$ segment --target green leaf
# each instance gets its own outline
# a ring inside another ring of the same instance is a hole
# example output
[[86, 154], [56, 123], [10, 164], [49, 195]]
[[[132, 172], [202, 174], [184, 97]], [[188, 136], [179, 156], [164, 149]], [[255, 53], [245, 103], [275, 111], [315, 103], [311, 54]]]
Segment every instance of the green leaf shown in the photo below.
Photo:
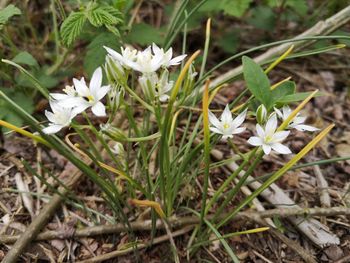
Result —
[[275, 27], [276, 16], [272, 9], [267, 6], [258, 6], [253, 9], [252, 8], [251, 16], [248, 20], [249, 23], [257, 28], [265, 30], [273, 30]]
[[162, 44], [163, 40], [163, 38], [161, 34], [161, 30], [154, 27], [148, 24], [142, 23], [138, 24], [135, 24], [132, 28], [131, 32], [129, 33], [127, 37], [128, 41], [132, 43], [136, 43], [142, 45], [148, 45], [153, 42], [157, 44]]
[[295, 83], [292, 81], [287, 81], [285, 82], [284, 82], [273, 90], [272, 89], [273, 105], [276, 101], [277, 103], [280, 99], [285, 97], [289, 95], [293, 95], [295, 93], [296, 87]]
[[[13, 101], [14, 101], [22, 107], [28, 114], [32, 114], [34, 110], [34, 106], [33, 101], [30, 97], [17, 89], [16, 90], [7, 88], [0, 88], [0, 90], [7, 94], [6, 95], [11, 97]], [[14, 112], [8, 109], [8, 106], [3, 99], [0, 99], [0, 118], [14, 125], [19, 126], [19, 127], [23, 125], [23, 122], [21, 118]], [[4, 128], [0, 129], [4, 132], [6, 132], [10, 131], [10, 130], [6, 128]]]
[[0, 10], [0, 30], [4, 24], [5, 25], [12, 16], [19, 15], [21, 14], [21, 10], [17, 8], [17, 7], [12, 4], [9, 5], [4, 8], [5, 9]]
[[235, 30], [225, 33], [218, 41], [218, 44], [220, 48], [222, 48], [225, 52], [233, 54], [235, 54], [237, 50], [239, 44], [239, 40], [238, 35], [239, 37], [239, 32]]
[[19, 53], [11, 60], [14, 62], [18, 64], [22, 64], [31, 66], [36, 67], [38, 67], [39, 66], [37, 61], [31, 54], [26, 51], [24, 51]]
[[70, 46], [80, 34], [82, 30], [86, 20], [85, 14], [82, 12], [72, 12], [63, 22], [60, 30], [63, 43], [68, 46]]
[[[278, 103], [284, 104], [288, 104], [289, 103], [301, 101], [308, 97], [312, 92], [299, 92], [301, 93], [290, 94], [292, 95], [287, 95], [283, 97], [278, 100]], [[325, 94], [321, 92], [317, 92], [319, 93], [316, 93], [315, 97], [324, 96]]]
[[222, 2], [220, 7], [224, 12], [225, 14], [230, 15], [236, 17], [241, 17], [248, 9], [252, 1], [253, 0], [226, 0]]
[[106, 11], [110, 9], [101, 8], [103, 7], [99, 7], [91, 10], [90, 9], [88, 13], [87, 11], [87, 17], [89, 21], [93, 26], [98, 27], [102, 26], [103, 25], [115, 25], [122, 21], [116, 17], [112, 14]]
[[306, 1], [307, 0], [287, 0], [285, 4], [287, 6], [291, 8], [300, 15], [303, 16], [307, 15], [308, 9], [308, 5]]
[[249, 57], [243, 56], [242, 60], [243, 64], [243, 72], [244, 78], [246, 82], [247, 87], [250, 91], [255, 97], [257, 99], [264, 104], [267, 109], [271, 108], [273, 104], [273, 100], [271, 94], [270, 87], [270, 83], [268, 78], [261, 67], [251, 59]]
[[96, 36], [93, 40], [87, 47], [87, 52], [85, 57], [84, 58], [84, 68], [89, 75], [90, 76], [91, 76], [93, 72], [98, 66], [103, 64], [105, 60], [105, 57], [107, 53], [103, 47], [103, 46], [107, 46], [114, 49], [118, 49], [120, 47], [118, 39], [114, 34], [108, 32], [104, 32]]

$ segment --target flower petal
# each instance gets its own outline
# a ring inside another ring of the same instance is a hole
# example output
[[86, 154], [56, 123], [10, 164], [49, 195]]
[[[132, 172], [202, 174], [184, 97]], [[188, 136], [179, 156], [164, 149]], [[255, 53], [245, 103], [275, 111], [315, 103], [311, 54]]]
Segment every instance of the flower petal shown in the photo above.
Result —
[[232, 123], [235, 128], [236, 126], [236, 128], [240, 126], [244, 121], [246, 117], [247, 110], [244, 111], [237, 116], [233, 121]]
[[312, 126], [300, 124], [301, 125], [298, 125], [294, 126], [294, 128], [300, 131], [316, 131], [320, 129]]
[[51, 124], [50, 125], [42, 130], [44, 133], [48, 134], [52, 134], [56, 133], [61, 130], [64, 126], [63, 125]]
[[74, 86], [78, 94], [83, 97], [86, 97], [90, 95], [90, 93], [89, 89], [86, 85], [84, 78], [83, 78], [80, 80], [79, 80], [75, 78], [73, 78], [73, 80]]
[[263, 141], [260, 137], [252, 136], [254, 137], [250, 137], [248, 140], [248, 143], [254, 146], [259, 146], [263, 145]]
[[94, 105], [93, 105], [91, 109], [94, 114], [95, 115], [100, 117], [101, 116], [106, 116], [105, 106], [100, 101], [98, 102]]
[[229, 108], [229, 107], [228, 103], [225, 107], [225, 108], [220, 118], [221, 122], [224, 123], [229, 123], [231, 124], [233, 120], [232, 118], [232, 114]]
[[210, 130], [215, 133], [219, 134], [223, 134], [223, 132], [219, 129], [215, 127], [210, 127]]
[[55, 123], [56, 121], [55, 115], [51, 112], [46, 110], [45, 111], [45, 115], [50, 122]]
[[271, 151], [271, 146], [269, 145], [263, 144], [262, 146], [263, 150], [266, 155], [270, 155], [269, 154]]
[[221, 124], [217, 117], [210, 111], [209, 112], [209, 120], [210, 124], [218, 128], [219, 126], [220, 128]]
[[270, 136], [272, 136], [274, 133], [277, 127], [277, 118], [276, 114], [272, 114], [268, 121], [267, 122], [265, 128], [265, 135]]
[[98, 67], [94, 72], [91, 79], [89, 87], [92, 94], [97, 94], [99, 89], [100, 89], [102, 83], [102, 79], [103, 75], [102, 76], [102, 71], [101, 67]]
[[287, 138], [290, 132], [291, 131], [278, 131], [280, 132], [275, 132], [277, 133], [273, 134], [272, 139], [273, 142], [280, 142]]
[[273, 150], [281, 154], [288, 154], [292, 153], [290, 149], [286, 146], [280, 143], [273, 143], [271, 146]]
[[103, 86], [99, 88], [96, 95], [96, 99], [99, 100], [100, 100], [107, 94], [111, 87], [109, 86], [111, 85], [106, 85], [108, 86]]
[[236, 128], [230, 133], [233, 134], [237, 134], [241, 133], [246, 130], [246, 127], [238, 127], [240, 128]]
[[185, 54], [183, 55], [181, 55], [174, 58], [169, 61], [169, 66], [179, 65], [181, 61], [185, 59], [187, 55]]
[[261, 124], [256, 124], [256, 128], [257, 134], [260, 138], [264, 139], [265, 137], [265, 133], [264, 129], [259, 125]]

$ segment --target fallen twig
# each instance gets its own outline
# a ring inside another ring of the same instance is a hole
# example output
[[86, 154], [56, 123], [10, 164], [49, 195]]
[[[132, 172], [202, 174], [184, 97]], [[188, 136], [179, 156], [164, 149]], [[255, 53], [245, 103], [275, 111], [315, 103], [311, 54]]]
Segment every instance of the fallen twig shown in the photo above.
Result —
[[[77, 262], [78, 263], [83, 263], [100, 262], [120, 256], [128, 254], [132, 252], [136, 249], [142, 249], [152, 245], [158, 244], [163, 242], [169, 240], [169, 235], [163, 235], [165, 236], [158, 237], [154, 239], [153, 238], [153, 242], [148, 242], [141, 244], [137, 244], [134, 246], [122, 250], [118, 250], [98, 256], [85, 260]], [[184, 234], [188, 232], [193, 229], [193, 226], [189, 225], [191, 226], [186, 226], [185, 228], [178, 230], [172, 233], [172, 237], [176, 237]]]
[[[300, 216], [305, 219], [314, 216], [323, 216], [350, 215], [350, 208], [344, 207], [334, 207], [332, 208], [311, 208], [307, 209], [303, 208], [280, 208], [262, 211], [260, 212], [241, 212], [236, 215], [235, 219], [238, 220], [247, 219], [255, 221], [276, 216], [283, 218], [294, 216]], [[85, 237], [89, 237], [99, 235], [119, 233], [128, 231], [127, 227], [123, 224], [114, 224], [112, 225], [105, 225], [82, 228], [75, 231], [46, 231], [40, 234], [36, 237], [36, 241], [56, 239], [67, 239]], [[194, 216], [188, 216], [186, 217], [173, 217], [168, 220], [169, 224], [172, 228], [178, 228], [187, 225], [195, 225], [199, 223], [200, 219]], [[131, 222], [130, 226], [133, 231], [148, 231], [152, 230], [152, 220], [146, 220], [142, 221]], [[4, 235], [0, 235], [0, 243], [10, 244], [14, 242], [22, 236]], [[162, 220], [157, 220], [155, 227], [158, 229], [165, 229]], [[213, 217], [210, 215], [206, 217], [209, 220]], [[223, 219], [228, 213], [222, 215]]]

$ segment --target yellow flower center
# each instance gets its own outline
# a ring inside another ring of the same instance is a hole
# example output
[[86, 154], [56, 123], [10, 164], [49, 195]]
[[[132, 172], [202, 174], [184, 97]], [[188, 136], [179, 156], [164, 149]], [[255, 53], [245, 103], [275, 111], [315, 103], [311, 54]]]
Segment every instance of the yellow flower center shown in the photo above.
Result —
[[228, 129], [230, 125], [228, 123], [224, 123], [223, 126], [224, 129]]
[[88, 96], [87, 97], [87, 98], [89, 102], [93, 102], [94, 101], [94, 97], [90, 95]]
[[266, 136], [265, 138], [265, 142], [268, 143], [272, 141], [272, 136]]

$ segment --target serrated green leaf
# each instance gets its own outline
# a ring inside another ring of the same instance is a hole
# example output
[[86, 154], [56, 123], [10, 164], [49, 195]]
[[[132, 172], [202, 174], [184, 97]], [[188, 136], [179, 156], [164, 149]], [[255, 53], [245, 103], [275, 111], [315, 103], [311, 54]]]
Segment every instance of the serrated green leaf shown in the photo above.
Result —
[[114, 25], [120, 22], [119, 21], [119, 20], [103, 8], [94, 8], [87, 13], [87, 17], [89, 21], [93, 26], [98, 27], [99, 27], [103, 25]]
[[286, 96], [291, 95], [295, 93], [296, 87], [295, 83], [292, 81], [286, 81], [281, 84], [273, 90], [272, 89], [273, 104], [279, 101], [280, 99], [285, 97]]
[[72, 12], [63, 22], [60, 30], [63, 43], [68, 46], [70, 46], [80, 34], [82, 30], [86, 20], [85, 14], [82, 12]]
[[[278, 103], [284, 104], [288, 104], [289, 103], [301, 101], [308, 97], [312, 92], [299, 92], [301, 93], [290, 94], [292, 95], [287, 95], [283, 97], [278, 100]], [[315, 94], [315, 97], [324, 96], [325, 94], [321, 92], [319, 92]]]
[[9, 5], [4, 8], [5, 9], [0, 10], [0, 27], [1, 29], [3, 25], [5, 25], [12, 16], [19, 15], [21, 14], [21, 10], [17, 8], [17, 7], [12, 4]]
[[223, 10], [225, 14], [230, 15], [236, 17], [241, 17], [248, 9], [252, 1], [253, 0], [226, 0], [222, 2], [220, 6], [222, 10]]
[[24, 51], [19, 53], [11, 60], [14, 62], [18, 64], [22, 64], [32, 66], [37, 67], [39, 66], [37, 61], [31, 54], [26, 51]]
[[273, 104], [273, 101], [270, 88], [270, 83], [268, 78], [261, 67], [253, 60], [248, 57], [243, 56], [242, 60], [243, 64], [243, 72], [244, 78], [246, 82], [247, 87], [250, 91], [260, 102], [264, 104], [267, 109], [271, 108]]

